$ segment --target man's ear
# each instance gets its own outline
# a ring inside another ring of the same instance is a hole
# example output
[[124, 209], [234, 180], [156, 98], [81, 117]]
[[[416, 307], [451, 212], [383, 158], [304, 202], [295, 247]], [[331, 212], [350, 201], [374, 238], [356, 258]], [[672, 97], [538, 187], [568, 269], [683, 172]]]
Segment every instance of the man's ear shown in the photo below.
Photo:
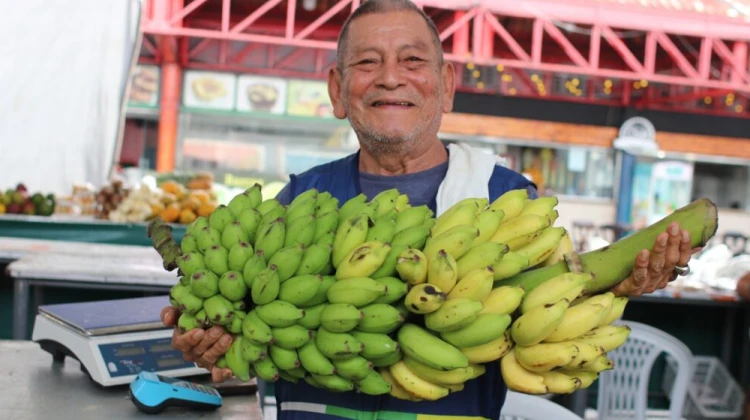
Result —
[[449, 62], [445, 62], [441, 68], [443, 84], [442, 88], [443, 90], [443, 113], [448, 113], [452, 111], [453, 104], [455, 93], [455, 70], [453, 64]]
[[334, 116], [339, 119], [345, 119], [347, 116], [342, 97], [342, 82], [343, 76], [335, 66], [329, 70], [328, 85], [328, 92], [332, 103]]

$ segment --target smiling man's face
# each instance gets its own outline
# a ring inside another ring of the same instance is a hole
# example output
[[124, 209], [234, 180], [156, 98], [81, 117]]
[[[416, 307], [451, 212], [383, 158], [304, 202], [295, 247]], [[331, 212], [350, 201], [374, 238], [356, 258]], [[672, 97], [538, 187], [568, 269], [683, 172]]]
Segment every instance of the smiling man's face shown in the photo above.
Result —
[[329, 90], [334, 107], [335, 115], [339, 118], [348, 118], [364, 147], [374, 154], [402, 152], [407, 151], [422, 141], [434, 141], [437, 137], [442, 113], [451, 111], [453, 96], [453, 67], [449, 64], [442, 64], [429, 28], [421, 16], [413, 12], [402, 11], [364, 15], [351, 22], [340, 71], [332, 71], [329, 80]]

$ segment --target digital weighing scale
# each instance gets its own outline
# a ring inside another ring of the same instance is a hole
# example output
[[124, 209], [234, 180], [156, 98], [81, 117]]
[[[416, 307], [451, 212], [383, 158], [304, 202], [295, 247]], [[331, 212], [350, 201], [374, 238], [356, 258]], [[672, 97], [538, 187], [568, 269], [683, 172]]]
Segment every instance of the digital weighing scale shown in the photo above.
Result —
[[128, 384], [142, 371], [170, 377], [181, 377], [208, 374], [207, 370], [184, 360], [181, 352], [173, 348], [171, 344], [173, 329], [164, 327], [159, 317], [162, 308], [169, 305], [168, 295], [153, 297], [40, 306], [35, 321], [32, 338], [43, 349], [53, 355], [54, 360], [61, 361], [67, 356], [77, 359], [81, 364], [81, 369], [100, 385], [105, 386]]

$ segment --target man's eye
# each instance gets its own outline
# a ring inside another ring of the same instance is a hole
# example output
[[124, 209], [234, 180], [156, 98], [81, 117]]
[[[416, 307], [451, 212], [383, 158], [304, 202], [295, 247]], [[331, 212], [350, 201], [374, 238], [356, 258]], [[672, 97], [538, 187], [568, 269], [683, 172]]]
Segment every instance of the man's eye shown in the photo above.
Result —
[[374, 64], [375, 62], [375, 60], [371, 59], [363, 59], [356, 63], [359, 64]]
[[412, 56], [407, 59], [409, 61], [425, 61], [420, 58], [415, 56]]

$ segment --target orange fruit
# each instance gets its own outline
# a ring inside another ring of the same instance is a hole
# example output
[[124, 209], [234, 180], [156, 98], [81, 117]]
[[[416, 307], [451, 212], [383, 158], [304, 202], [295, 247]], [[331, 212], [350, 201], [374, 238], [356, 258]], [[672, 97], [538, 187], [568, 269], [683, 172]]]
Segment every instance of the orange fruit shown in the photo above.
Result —
[[214, 210], [217, 206], [213, 203], [203, 203], [199, 206], [198, 211], [198, 215], [200, 216], [204, 216], [208, 217]]
[[201, 205], [201, 201], [196, 197], [189, 196], [184, 198], [180, 201], [180, 205], [183, 210], [186, 209], [190, 210], [194, 212], [198, 210], [199, 206]]
[[161, 188], [164, 192], [173, 194], [177, 196], [179, 195], [182, 188], [182, 185], [181, 185], [175, 181], [171, 180], [168, 180], [161, 184]]
[[197, 215], [190, 209], [184, 209], [180, 212], [179, 223], [184, 224], [189, 224], [193, 222], [197, 217]]
[[202, 205], [211, 201], [211, 198], [209, 194], [206, 190], [192, 190], [190, 194], [191, 197], [197, 198], [200, 202]]
[[163, 210], [160, 214], [160, 216], [165, 222], [170, 223], [177, 221], [180, 216], [181, 210], [178, 204], [171, 204]]

